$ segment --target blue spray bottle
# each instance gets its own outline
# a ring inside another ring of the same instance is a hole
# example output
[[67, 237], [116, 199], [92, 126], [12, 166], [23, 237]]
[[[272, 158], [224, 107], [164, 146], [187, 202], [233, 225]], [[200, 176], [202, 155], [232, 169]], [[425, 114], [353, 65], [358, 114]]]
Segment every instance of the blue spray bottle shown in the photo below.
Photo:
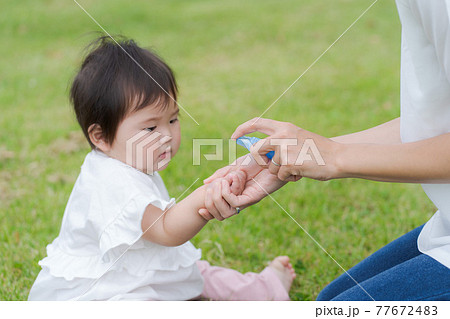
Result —
[[[261, 139], [256, 137], [242, 136], [243, 137], [239, 137], [236, 141], [237, 144], [245, 147], [250, 151], [251, 146], [257, 143], [257, 142]], [[275, 153], [273, 152], [275, 151], [271, 151], [265, 155], [270, 159], [272, 159]]]

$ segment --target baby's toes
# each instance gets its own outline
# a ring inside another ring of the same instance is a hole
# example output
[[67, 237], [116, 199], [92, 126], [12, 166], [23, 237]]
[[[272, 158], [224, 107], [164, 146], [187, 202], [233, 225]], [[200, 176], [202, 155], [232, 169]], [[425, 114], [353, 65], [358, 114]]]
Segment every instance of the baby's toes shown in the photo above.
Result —
[[285, 267], [287, 267], [289, 263], [290, 264], [289, 260], [290, 261], [288, 256], [279, 256], [274, 259], [279, 262]]

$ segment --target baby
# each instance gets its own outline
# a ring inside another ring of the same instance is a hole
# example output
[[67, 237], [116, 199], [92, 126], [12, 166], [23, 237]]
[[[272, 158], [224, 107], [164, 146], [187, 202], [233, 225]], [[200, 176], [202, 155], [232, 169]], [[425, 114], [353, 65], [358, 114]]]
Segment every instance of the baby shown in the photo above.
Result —
[[108, 37], [101, 37], [94, 42], [72, 84], [71, 98], [78, 122], [92, 149], [85, 159], [66, 207], [59, 235], [47, 248], [47, 257], [38, 263], [42, 268], [29, 294], [29, 300], [188, 300], [200, 298], [214, 300], [289, 300], [288, 293], [295, 274], [287, 256], [276, 257], [261, 273], [240, 273], [234, 270], [212, 266], [201, 259], [201, 252], [188, 241], [207, 224], [209, 218], [198, 212], [206, 207], [205, 200], [218, 205], [228, 205], [222, 197], [210, 191], [219, 184], [223, 192], [241, 193], [247, 176], [241, 171], [198, 188], [177, 204], [174, 198], [170, 198], [158, 171], [165, 169], [180, 147], [180, 125], [176, 100], [177, 86], [171, 69], [155, 54], [138, 46], [133, 40], [122, 39], [117, 43]]

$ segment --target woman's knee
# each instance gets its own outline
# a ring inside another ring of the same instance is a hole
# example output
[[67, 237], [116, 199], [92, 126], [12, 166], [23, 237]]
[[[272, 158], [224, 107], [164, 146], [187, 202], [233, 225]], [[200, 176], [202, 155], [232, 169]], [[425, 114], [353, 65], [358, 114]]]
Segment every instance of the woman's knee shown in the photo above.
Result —
[[318, 295], [316, 300], [319, 301], [329, 301], [342, 292], [343, 288], [334, 280], [325, 287]]
[[328, 293], [327, 288], [328, 286], [324, 288], [318, 295], [316, 300], [319, 301], [329, 301], [331, 300]]

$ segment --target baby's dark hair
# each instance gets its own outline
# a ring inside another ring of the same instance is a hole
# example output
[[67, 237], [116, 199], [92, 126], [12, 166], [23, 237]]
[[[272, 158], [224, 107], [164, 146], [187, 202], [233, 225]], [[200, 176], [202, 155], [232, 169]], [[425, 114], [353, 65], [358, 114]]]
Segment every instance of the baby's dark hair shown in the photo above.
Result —
[[140, 48], [134, 41], [123, 37], [114, 37], [116, 41], [108, 36], [102, 36], [93, 41], [87, 48], [89, 52], [84, 60], [78, 73], [75, 77], [71, 87], [70, 98], [78, 121], [91, 147], [95, 148], [89, 137], [88, 129], [93, 124], [98, 124], [102, 129], [103, 137], [109, 144], [113, 143], [118, 127], [127, 114], [156, 103], [158, 107], [167, 107], [174, 99], [176, 102], [177, 86], [172, 70], [154, 53], [147, 49]]

